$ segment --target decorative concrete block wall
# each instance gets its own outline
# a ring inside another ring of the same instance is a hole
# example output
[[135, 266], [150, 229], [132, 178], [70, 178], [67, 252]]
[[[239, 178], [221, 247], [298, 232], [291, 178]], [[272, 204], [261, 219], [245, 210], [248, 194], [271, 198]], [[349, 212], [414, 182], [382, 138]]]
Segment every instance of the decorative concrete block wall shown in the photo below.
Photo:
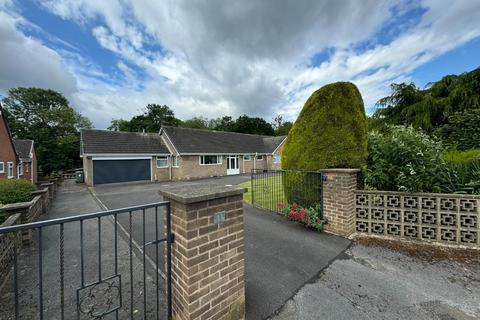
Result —
[[356, 219], [356, 231], [362, 233], [427, 241], [472, 246], [480, 246], [480, 197], [471, 195], [427, 193], [410, 193], [379, 191], [355, 191]]
[[175, 235], [175, 241], [172, 247], [172, 283], [173, 317], [178, 320], [203, 319], [226, 319], [231, 320], [244, 319], [245, 313], [245, 263], [243, 207], [242, 202], [244, 189], [232, 187], [205, 185], [196, 185], [192, 186], [165, 188], [160, 192], [166, 200], [171, 202], [171, 213], [172, 231]]
[[355, 230], [355, 199], [354, 192], [357, 187], [357, 177], [360, 170], [356, 169], [327, 169], [322, 171], [324, 176], [323, 187], [323, 205], [324, 215], [328, 221], [325, 230], [332, 233], [344, 236], [350, 236]]

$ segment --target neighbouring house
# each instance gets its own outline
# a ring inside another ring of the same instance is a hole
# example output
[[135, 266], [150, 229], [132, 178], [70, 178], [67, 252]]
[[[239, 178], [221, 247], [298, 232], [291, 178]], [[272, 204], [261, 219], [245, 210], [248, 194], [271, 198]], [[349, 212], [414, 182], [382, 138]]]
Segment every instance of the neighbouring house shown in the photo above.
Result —
[[16, 168], [19, 162], [19, 158], [13, 142], [13, 141], [8, 125], [4, 116], [4, 112], [0, 104], [0, 170], [0, 179], [16, 179], [17, 175]]
[[34, 142], [31, 140], [21, 140], [13, 139], [3, 113], [4, 112], [0, 104], [0, 179], [27, 179], [33, 183], [37, 183], [37, 163], [34, 146]]
[[37, 181], [37, 162], [36, 155], [34, 147], [34, 141], [25, 139], [14, 139], [13, 141], [17, 154], [19, 158], [19, 162], [17, 166], [17, 177], [20, 179], [30, 180], [34, 185]]
[[162, 127], [159, 134], [145, 133], [118, 132], [102, 130], [81, 130], [81, 155], [83, 162], [86, 185], [93, 185], [111, 183], [137, 181], [154, 181], [187, 180], [209, 177], [248, 173], [253, 169], [281, 169], [281, 152], [286, 136], [276, 137], [248, 134], [176, 127]]

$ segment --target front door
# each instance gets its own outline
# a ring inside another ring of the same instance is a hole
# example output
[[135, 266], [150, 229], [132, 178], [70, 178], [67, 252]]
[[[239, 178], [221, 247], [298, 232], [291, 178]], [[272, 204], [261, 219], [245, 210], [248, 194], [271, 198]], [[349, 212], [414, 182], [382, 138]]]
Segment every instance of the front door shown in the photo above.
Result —
[[227, 175], [232, 175], [239, 174], [240, 172], [239, 167], [238, 156], [227, 156]]

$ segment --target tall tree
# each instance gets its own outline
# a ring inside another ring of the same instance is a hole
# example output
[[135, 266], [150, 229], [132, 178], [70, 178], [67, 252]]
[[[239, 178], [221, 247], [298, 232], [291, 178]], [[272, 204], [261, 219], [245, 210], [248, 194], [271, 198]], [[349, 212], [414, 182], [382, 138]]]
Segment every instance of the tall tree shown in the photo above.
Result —
[[255, 117], [248, 117], [247, 115], [243, 115], [236, 120], [232, 131], [242, 133], [256, 134], [274, 136], [274, 130], [271, 124], [261, 118]]
[[162, 126], [178, 126], [181, 122], [181, 120], [177, 119], [173, 111], [167, 105], [148, 104], [143, 114], [132, 117], [130, 120], [117, 119], [113, 119], [109, 128], [110, 130], [119, 131], [123, 131], [138, 132], [142, 131], [151, 132], [158, 132]]
[[183, 127], [189, 128], [204, 129], [208, 129], [209, 127], [209, 120], [200, 116], [201, 117], [194, 117], [192, 118], [181, 122], [180, 126]]
[[288, 135], [289, 132], [293, 125], [293, 123], [289, 121], [284, 121], [282, 116], [280, 115], [276, 115], [278, 116], [274, 117], [272, 125], [273, 125], [275, 136], [279, 136]]
[[71, 168], [80, 165], [79, 151], [80, 147], [80, 129], [93, 127], [91, 122], [71, 107], [68, 100], [60, 93], [49, 89], [33, 88], [20, 88], [9, 89], [7, 96], [2, 101], [7, 111], [7, 121], [14, 137], [21, 139], [31, 139], [35, 141], [39, 167], [43, 174], [48, 174], [53, 171]]
[[408, 84], [404, 83], [391, 85], [392, 92], [390, 96], [385, 97], [379, 100], [377, 104], [379, 108], [374, 114], [371, 123], [376, 126], [381, 124], [410, 125], [431, 132], [440, 126], [448, 122], [448, 118], [456, 112], [472, 109], [476, 109], [480, 108], [480, 67], [474, 70], [460, 75], [452, 75], [446, 76], [439, 81], [434, 83], [428, 88], [423, 90], [417, 87], [412, 83]]

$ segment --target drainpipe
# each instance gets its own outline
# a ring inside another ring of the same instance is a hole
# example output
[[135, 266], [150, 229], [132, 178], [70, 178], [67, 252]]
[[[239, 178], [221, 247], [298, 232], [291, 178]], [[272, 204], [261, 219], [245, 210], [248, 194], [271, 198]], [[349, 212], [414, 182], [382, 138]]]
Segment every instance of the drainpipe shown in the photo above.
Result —
[[169, 165], [169, 179], [171, 182], [172, 178], [172, 157], [170, 154]]

